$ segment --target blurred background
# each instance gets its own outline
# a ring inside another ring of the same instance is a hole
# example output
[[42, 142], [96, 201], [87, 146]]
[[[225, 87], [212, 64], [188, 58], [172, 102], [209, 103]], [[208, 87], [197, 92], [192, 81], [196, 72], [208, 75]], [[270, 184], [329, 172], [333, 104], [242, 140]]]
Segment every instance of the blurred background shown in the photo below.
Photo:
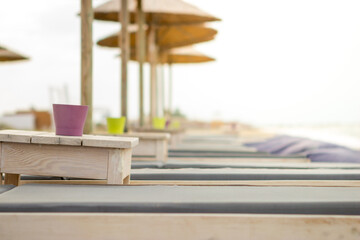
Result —
[[[360, 17], [358, 13], [360, 2], [355, 0], [316, 0], [294, 1], [278, 0], [270, 1], [262, 0], [246, 1], [186, 0], [223, 20], [209, 24], [219, 31], [215, 40], [199, 44], [196, 48], [217, 60], [213, 62], [193, 65], [173, 65], [173, 109], [191, 121], [208, 123], [214, 128], [235, 123], [260, 128], [270, 132], [292, 134], [336, 143], [360, 150], [360, 102], [358, 92], [360, 88]], [[16, 112], [51, 111], [52, 103], [80, 104], [80, 5], [79, 1], [14, 0], [3, 2], [0, 11], [0, 45], [29, 57], [27, 61], [0, 64], [1, 83], [0, 92], [0, 125], [16, 125], [13, 116]], [[119, 24], [114, 22], [94, 21], [93, 26], [93, 99], [95, 123], [104, 123], [107, 116], [120, 116], [120, 62], [117, 49], [102, 48], [94, 44], [100, 39], [119, 31]], [[130, 121], [138, 119], [138, 69], [136, 61], [129, 64], [128, 108]], [[149, 115], [149, 67], [145, 64], [145, 113]], [[33, 121], [37, 117], [30, 114], [20, 121]], [[93, 0], [94, 7], [107, 1]], [[170, 74], [166, 66], [164, 76]], [[32, 128], [24, 125], [19, 128]]]

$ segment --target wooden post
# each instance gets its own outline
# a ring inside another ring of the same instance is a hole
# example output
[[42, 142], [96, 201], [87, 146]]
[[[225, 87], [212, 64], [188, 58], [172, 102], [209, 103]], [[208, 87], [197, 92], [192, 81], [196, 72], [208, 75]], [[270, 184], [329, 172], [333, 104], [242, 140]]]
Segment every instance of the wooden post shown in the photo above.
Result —
[[142, 8], [142, 0], [138, 0], [137, 9], [138, 32], [137, 37], [137, 55], [139, 66], [139, 123], [140, 127], [144, 127], [144, 93], [143, 74], [143, 66], [145, 55], [145, 44], [144, 23], [144, 14]]
[[172, 65], [173, 64], [169, 63], [169, 70], [168, 68], [169, 72], [169, 81], [168, 85], [169, 84], [168, 89], [169, 93], [168, 91], [168, 107], [169, 115], [171, 118], [172, 112]]
[[150, 24], [149, 34], [148, 41], [149, 41], [148, 46], [149, 53], [148, 53], [150, 65], [150, 73], [151, 71], [150, 80], [150, 120], [152, 123], [152, 119], [157, 116], [157, 106], [156, 85], [156, 74], [157, 56], [156, 37], [155, 26]]
[[92, 43], [92, 25], [93, 17], [92, 0], [81, 0], [81, 62], [81, 105], [89, 105], [88, 110], [87, 117], [84, 128], [84, 133], [88, 134], [92, 132], [92, 112], [93, 108], [92, 99]]
[[165, 117], [166, 110], [165, 105], [165, 83], [164, 68], [164, 64], [160, 64], [161, 84], [160, 83], [161, 87], [161, 105], [160, 103], [161, 108], [160, 111], [162, 112], [162, 116]]
[[119, 11], [119, 21], [121, 24], [121, 29], [119, 39], [119, 46], [121, 50], [121, 116], [122, 116], [126, 117], [125, 132], [127, 131], [128, 116], [127, 107], [127, 77], [128, 73], [127, 69], [127, 65], [129, 57], [130, 48], [128, 28], [129, 17], [128, 10], [128, 0], [121, 0], [121, 8]]

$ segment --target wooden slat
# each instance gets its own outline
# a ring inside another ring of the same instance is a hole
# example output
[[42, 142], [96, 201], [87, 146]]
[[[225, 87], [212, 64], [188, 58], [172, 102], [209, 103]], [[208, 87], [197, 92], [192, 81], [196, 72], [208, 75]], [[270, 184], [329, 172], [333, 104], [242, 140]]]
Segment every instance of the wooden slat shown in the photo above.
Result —
[[30, 143], [31, 141], [31, 137], [35, 135], [41, 134], [44, 132], [32, 131], [14, 130], [1, 130], [0, 133], [0, 142], [11, 142], [26, 143]]
[[161, 140], [169, 140], [171, 136], [169, 133], [159, 133], [153, 132], [155, 133], [149, 132], [131, 132], [123, 135], [123, 136], [130, 137], [136, 137], [142, 139]]
[[77, 146], [81, 146], [82, 144], [82, 137], [74, 136], [67, 136], [55, 135], [55, 133], [51, 132], [48, 132], [41, 134], [33, 136], [32, 135], [31, 142], [31, 143], [44, 144], [62, 145]]
[[32, 175], [55, 176], [72, 177], [101, 179], [106, 179], [107, 175], [107, 169], [108, 149], [84, 147], [62, 146], [12, 143], [3, 143], [2, 171], [6, 173], [16, 173]]
[[138, 143], [139, 142], [137, 138], [120, 137], [110, 136], [102, 136], [96, 135], [98, 136], [92, 135], [83, 135], [82, 140], [82, 145], [85, 146], [95, 147], [114, 148], [130, 148], [135, 147]]
[[91, 240], [100, 239], [125, 239], [159, 240], [208, 239], [227, 239], [276, 240], [326, 240], [342, 239], [351, 240], [358, 240], [360, 236], [360, 216], [301, 215], [229, 214], [179, 214], [125, 213], [0, 213], [0, 230], [2, 239], [23, 240], [23, 239], [32, 240], [44, 239], [59, 240], [66, 239], [70, 240], [81, 239]]

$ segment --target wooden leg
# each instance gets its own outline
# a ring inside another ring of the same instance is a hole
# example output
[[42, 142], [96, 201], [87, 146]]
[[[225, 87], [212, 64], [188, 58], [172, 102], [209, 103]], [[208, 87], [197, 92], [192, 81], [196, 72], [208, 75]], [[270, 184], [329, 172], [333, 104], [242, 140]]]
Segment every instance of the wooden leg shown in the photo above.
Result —
[[161, 140], [157, 140], [156, 143], [156, 159], [157, 161], [166, 162], [167, 160], [167, 152], [168, 154], [167, 145], [167, 141]]
[[13, 184], [11, 185], [19, 186], [20, 180], [20, 174], [13, 174], [5, 173], [5, 184]]
[[0, 171], [0, 185], [2, 185], [2, 181], [3, 175]]
[[123, 182], [122, 173], [122, 169], [123, 167], [121, 163], [121, 150], [119, 149], [111, 149], [113, 150], [109, 150], [108, 168], [107, 179], [107, 183], [110, 184], [122, 184]]
[[130, 175], [129, 175], [123, 179], [123, 184], [125, 185], [129, 185], [130, 183]]
[[[110, 149], [109, 152], [108, 166], [107, 183], [110, 184], [123, 184], [125, 179], [130, 175], [131, 165], [132, 150], [130, 149]], [[130, 177], [126, 180], [126, 181], [130, 181]]]

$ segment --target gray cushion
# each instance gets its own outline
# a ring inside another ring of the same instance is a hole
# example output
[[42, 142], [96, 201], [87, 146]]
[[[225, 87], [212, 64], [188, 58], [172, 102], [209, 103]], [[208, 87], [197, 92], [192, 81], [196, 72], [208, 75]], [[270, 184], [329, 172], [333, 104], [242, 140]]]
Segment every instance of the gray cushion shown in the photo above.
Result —
[[153, 167], [149, 164], [150, 165], [141, 165], [145, 167], [143, 167], [139, 164], [137, 168], [164, 168], [168, 169], [187, 168], [209, 168], [207, 169], [214, 168], [254, 168], [259, 169], [257, 168], [276, 169], [360, 169], [360, 164], [348, 163], [288, 163], [284, 162], [276, 163], [273, 162], [269, 163], [260, 162], [256, 163], [256, 162], [250, 163], [252, 162], [245, 163], [241, 162], [237, 163], [232, 162], [230, 163], [223, 162], [215, 163], [200, 162], [190, 161], [182, 161], [174, 159], [170, 159], [164, 164], [160, 167]]
[[4, 193], [14, 188], [16, 186], [12, 185], [0, 185], [0, 194]]
[[251, 180], [360, 180], [360, 170], [323, 169], [286, 169], [288, 170], [280, 169], [242, 169], [238, 168], [208, 169], [194, 169], [189, 168], [185, 169], [133, 169], [131, 173], [131, 180], [165, 180], [170, 181], [174, 180], [193, 181], [227, 181], [244, 180], [242, 181]]
[[164, 167], [164, 163], [160, 161], [146, 161], [136, 160], [132, 160], [131, 167], [132, 169], [147, 168], [162, 168]]
[[19, 187], [0, 195], [0, 212], [141, 212], [164, 213], [248, 213], [297, 214], [328, 214], [351, 215], [360, 215], [360, 187], [340, 187], [262, 187], [220, 186], [132, 186], [68, 185], [46, 185], [28, 184]]

